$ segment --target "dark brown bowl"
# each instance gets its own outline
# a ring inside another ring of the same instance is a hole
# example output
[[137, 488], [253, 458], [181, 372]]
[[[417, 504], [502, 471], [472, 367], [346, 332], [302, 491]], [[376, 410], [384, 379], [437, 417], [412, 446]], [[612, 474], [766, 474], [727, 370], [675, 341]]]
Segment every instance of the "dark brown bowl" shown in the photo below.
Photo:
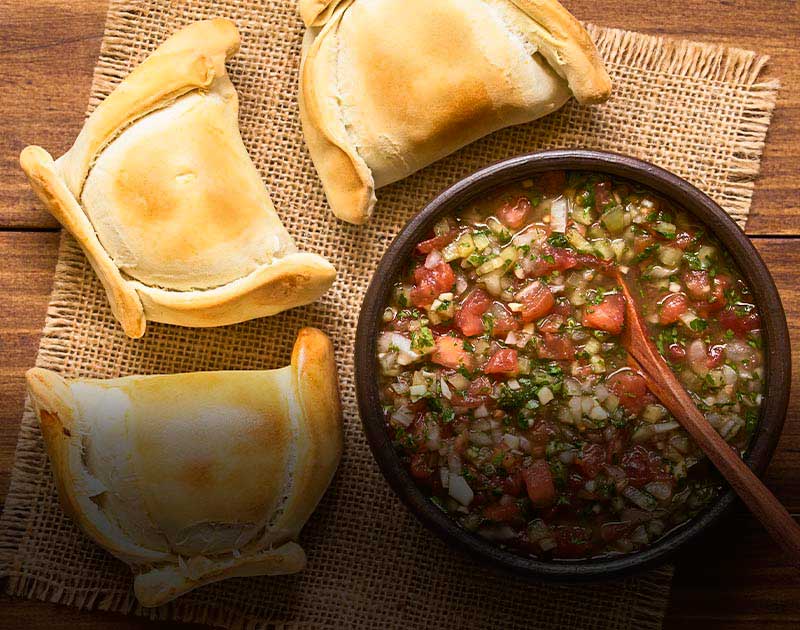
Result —
[[356, 385], [361, 420], [372, 451], [385, 478], [409, 509], [421, 522], [447, 542], [485, 563], [525, 577], [570, 580], [607, 578], [626, 574], [662, 563], [673, 553], [716, 523], [736, 500], [733, 491], [729, 489], [699, 515], [667, 534], [654, 544], [639, 552], [587, 560], [540, 560], [507, 551], [460, 527], [420, 491], [397, 454], [385, 428], [379, 396], [376, 340], [393, 283], [410, 257], [416, 244], [428, 234], [437, 220], [461, 207], [475, 197], [496, 187], [548, 170], [580, 170], [606, 173], [645, 185], [694, 214], [727, 248], [752, 290], [762, 318], [765, 361], [765, 394], [758, 427], [744, 460], [759, 475], [763, 474], [775, 449], [784, 421], [789, 397], [791, 362], [787, 323], [781, 301], [773, 280], [762, 259], [747, 237], [729, 216], [711, 199], [686, 181], [667, 171], [635, 158], [604, 152], [584, 150], [552, 150], [513, 158], [487, 167], [465, 178], [444, 191], [406, 225], [388, 249], [377, 268], [364, 300], [357, 329], [355, 361]]

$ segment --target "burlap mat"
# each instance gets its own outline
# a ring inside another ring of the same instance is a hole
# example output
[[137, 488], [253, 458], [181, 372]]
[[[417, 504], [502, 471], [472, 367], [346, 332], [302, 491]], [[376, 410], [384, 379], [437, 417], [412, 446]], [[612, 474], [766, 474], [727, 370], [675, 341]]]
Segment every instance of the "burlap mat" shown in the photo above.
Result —
[[[54, 287], [37, 363], [70, 376], [114, 377], [121, 375], [220, 369], [259, 369], [285, 365], [296, 333], [302, 325], [317, 325], [329, 333], [336, 345], [346, 420], [346, 450], [336, 479], [300, 539], [310, 558], [306, 571], [296, 576], [231, 580], [196, 591], [159, 610], [142, 610], [134, 603], [129, 569], [86, 539], [60, 511], [36, 421], [28, 408], [23, 418], [11, 485], [0, 527], [0, 570], [10, 594], [73, 605], [234, 627], [393, 627], [659, 628], [668, 599], [672, 569], [665, 568], [639, 577], [597, 585], [534, 585], [496, 576], [446, 548], [409, 515], [381, 477], [364, 440], [356, 411], [352, 364], [354, 333], [361, 299], [377, 261], [402, 225], [435, 193], [475, 169], [500, 158], [547, 147], [584, 147], [610, 149], [649, 159], [688, 178], [722, 204], [742, 224], [746, 218], [777, 85], [756, 81], [767, 58], [747, 51], [661, 39], [618, 30], [590, 28], [615, 81], [614, 99], [603, 107], [583, 108], [573, 103], [539, 122], [502, 131], [379, 193], [379, 205], [371, 225], [359, 229], [332, 218], [302, 140], [296, 102], [299, 47], [303, 30], [293, 2], [203, 1], [169, 4], [153, 0], [141, 3], [111, 2], [90, 108], [171, 32], [194, 20], [216, 16], [233, 17], [242, 33], [242, 49], [229, 66], [241, 98], [241, 126], [244, 140], [266, 180], [283, 221], [302, 247], [326, 256], [340, 271], [335, 286], [319, 303], [277, 316], [226, 328], [199, 330], [150, 323], [144, 339], [129, 341], [111, 316], [104, 292], [71, 237], [62, 240]], [[25, 139], [47, 145], [47, 137]]]

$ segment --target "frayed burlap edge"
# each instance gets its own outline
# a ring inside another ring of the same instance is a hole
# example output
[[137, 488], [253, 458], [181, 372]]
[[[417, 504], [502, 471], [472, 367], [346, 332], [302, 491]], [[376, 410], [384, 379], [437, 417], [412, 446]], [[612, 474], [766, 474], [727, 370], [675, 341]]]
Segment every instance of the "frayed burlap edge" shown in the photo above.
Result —
[[738, 128], [734, 146], [734, 162], [724, 191], [716, 200], [731, 215], [741, 228], [745, 228], [750, 209], [755, 181], [760, 169], [760, 162], [781, 82], [777, 78], [758, 83], [758, 78], [770, 56], [739, 48], [653, 36], [617, 29], [609, 29], [593, 25], [586, 25], [601, 54], [608, 50], [617, 50], [617, 63], [635, 66], [644, 70], [669, 74], [677, 73], [699, 80], [739, 83], [750, 86], [742, 113], [743, 122]]
[[[745, 122], [738, 127], [734, 147], [735, 163], [719, 201], [743, 228], [746, 222], [765, 137], [775, 105], [779, 81], [758, 82], [758, 77], [769, 57], [749, 51], [717, 45], [675, 40], [589, 25], [588, 29], [602, 54], [615, 49], [618, 63], [632, 65], [650, 72], [686, 75], [688, 79], [743, 83], [749, 87], [742, 115]], [[10, 595], [92, 609], [136, 614], [156, 620], [177, 620], [241, 629], [286, 630], [310, 627], [306, 625], [246, 617], [234, 611], [223, 611], [212, 605], [199, 606], [180, 600], [159, 609], [144, 609], [137, 604], [131, 592], [112, 596], [99, 592], [74, 591], [44, 577], [24, 575], [14, 558], [29, 524], [30, 504], [39, 471], [35, 466], [42, 445], [38, 426], [22, 424], [18, 441], [10, 486], [0, 523], [0, 575], [7, 577], [5, 592]], [[130, 69], [113, 61], [126, 46], [125, 25], [135, 23], [139, 16], [135, 8], [118, 6], [113, 0], [107, 17], [99, 64], [95, 70], [89, 112]], [[68, 353], [73, 341], [69, 316], [80, 288], [64, 282], [55, 282], [37, 358], [37, 365], [59, 365]], [[631, 626], [646, 629], [660, 627], [666, 610], [673, 568], [666, 566], [641, 577]], [[57, 279], [72, 276], [71, 268], [84, 264], [67, 245], [69, 236], [62, 236], [55, 275]], [[29, 402], [25, 413], [30, 413]]]

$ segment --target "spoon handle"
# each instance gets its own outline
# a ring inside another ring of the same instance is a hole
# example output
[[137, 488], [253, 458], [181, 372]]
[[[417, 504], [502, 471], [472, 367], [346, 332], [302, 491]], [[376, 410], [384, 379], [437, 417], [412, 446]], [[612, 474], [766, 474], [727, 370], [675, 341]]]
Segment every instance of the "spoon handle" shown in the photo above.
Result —
[[640, 316], [635, 303], [621, 272], [617, 269], [616, 277], [626, 301], [626, 323], [623, 335], [623, 343], [636, 367], [643, 375], [650, 390], [683, 426], [777, 543], [791, 556], [794, 565], [800, 565], [800, 526], [777, 499], [708, 422], [655, 347]]
[[696, 407], [693, 401], [670, 371], [671, 383], [665, 374], [660, 374], [662, 380], [668, 382], [661, 382], [651, 377], [649, 372], [643, 369], [641, 371], [651, 391], [674, 416], [680, 419], [684, 427], [752, 512], [761, 522], [773, 538], [792, 558], [794, 565], [800, 564], [800, 526], [779, 501], [743, 461], [732, 447], [727, 444]]

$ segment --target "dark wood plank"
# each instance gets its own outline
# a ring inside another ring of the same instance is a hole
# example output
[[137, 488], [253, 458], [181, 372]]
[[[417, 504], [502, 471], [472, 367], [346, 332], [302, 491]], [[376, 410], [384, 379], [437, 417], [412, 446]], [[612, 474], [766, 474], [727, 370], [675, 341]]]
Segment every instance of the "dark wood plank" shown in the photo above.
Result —
[[747, 233], [764, 235], [797, 234], [800, 230], [800, 204], [796, 202], [797, 170], [800, 147], [796, 141], [796, 130], [800, 124], [800, 48], [797, 43], [800, 30], [800, 4], [792, 0], [674, 0], [668, 3], [657, 3], [623, 0], [565, 0], [564, 4], [580, 19], [600, 24], [653, 34], [723, 44], [751, 50], [770, 55], [771, 59], [764, 73], [763, 78], [779, 78], [782, 84], [762, 160], [762, 170], [756, 184], [751, 215], [747, 227]]
[[[4, 65], [3, 96], [0, 109], [0, 227], [54, 227], [54, 222], [34, 201], [19, 170], [16, 157], [23, 146], [31, 142], [41, 143], [56, 155], [68, 147], [81, 125], [91, 80], [91, 74], [101, 39], [106, 0], [46, 0], [33, 3], [16, 0], [0, 0], [0, 61]], [[678, 0], [662, 5], [636, 0], [569, 0], [564, 3], [582, 19], [600, 24], [675, 37], [715, 42], [753, 49], [773, 56], [765, 77], [781, 77], [783, 87], [768, 139], [748, 230], [752, 234], [796, 234], [800, 229], [800, 205], [793, 200], [800, 149], [793, 136], [800, 125], [800, 49], [797, 45], [797, 34], [800, 30], [800, 4], [789, 0], [720, 0], [708, 2], [700, 0]]]
[[34, 197], [18, 164], [19, 152], [28, 144], [41, 144], [56, 157], [68, 149], [82, 125], [90, 91], [92, 73], [99, 52], [107, 4], [106, 0], [37, 0], [33, 2], [14, 0], [0, 0], [0, 65], [3, 69], [0, 86], [3, 96], [0, 100], [0, 227], [56, 228], [57, 224]]
[[56, 263], [59, 234], [55, 232], [0, 232], [0, 249], [4, 263], [0, 268], [0, 301], [3, 305], [4, 316], [0, 325], [0, 345], [3, 349], [0, 365], [0, 399], [5, 402], [0, 409], [0, 492], [4, 498], [7, 493], [19, 425], [19, 419], [23, 410], [24, 396], [24, 372], [33, 365], [37, 350], [41, 331], [45, 321], [46, 310], [52, 286], [54, 268]]

